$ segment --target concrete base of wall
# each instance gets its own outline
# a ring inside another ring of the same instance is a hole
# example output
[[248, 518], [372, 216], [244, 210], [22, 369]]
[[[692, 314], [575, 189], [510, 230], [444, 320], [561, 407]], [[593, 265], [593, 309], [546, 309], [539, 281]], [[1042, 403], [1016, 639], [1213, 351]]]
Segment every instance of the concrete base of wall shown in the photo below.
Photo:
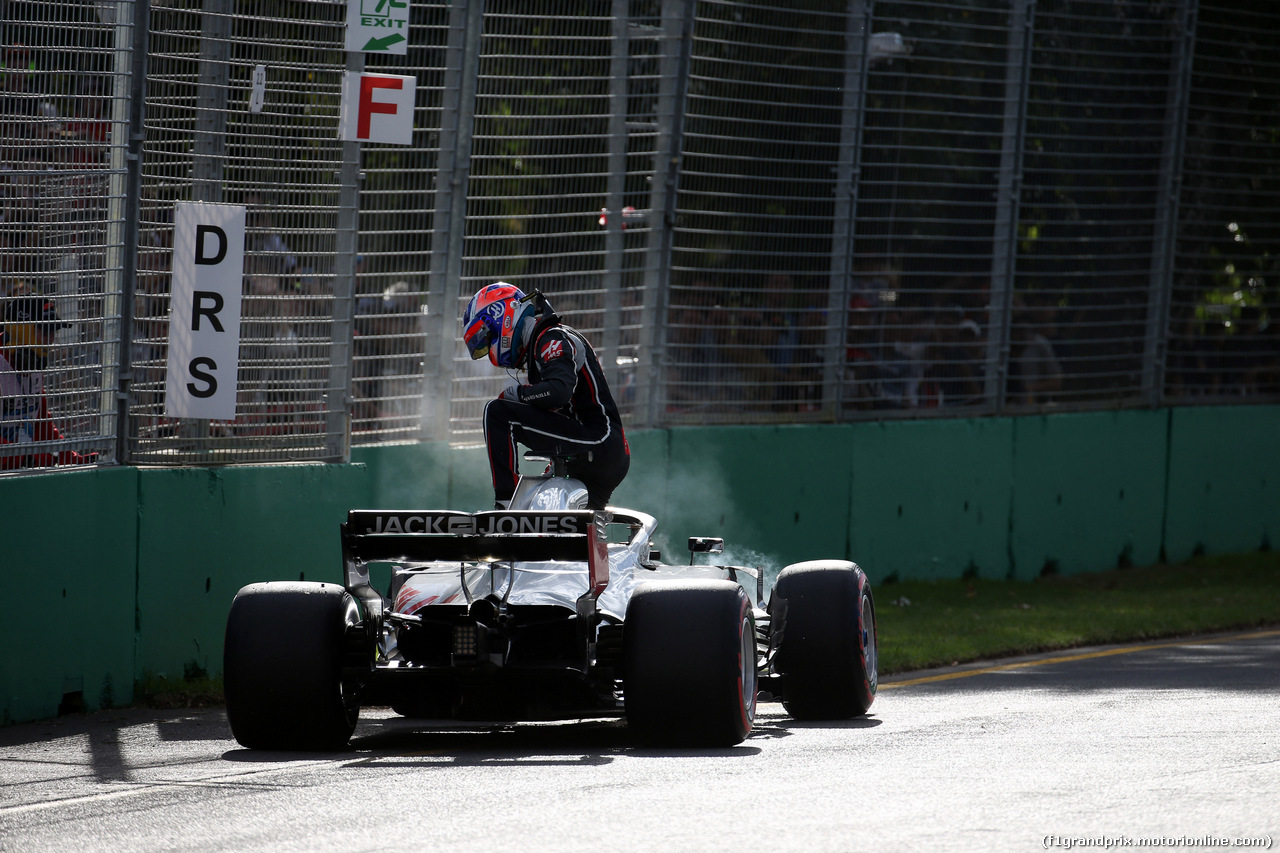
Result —
[[0, 478], [0, 506], [5, 507], [3, 577], [10, 602], [0, 632], [0, 720], [6, 723], [53, 717], [60, 709], [97, 708], [130, 703], [133, 695], [136, 626], [137, 502], [139, 472], [132, 468], [98, 470]]
[[95, 709], [132, 703], [135, 680], [147, 673], [179, 679], [188, 673], [220, 674], [226, 616], [235, 592], [244, 584], [260, 580], [309, 578], [341, 582], [338, 527], [351, 506], [369, 502], [366, 470], [357, 465], [288, 465], [192, 469], [113, 468], [0, 478], [0, 502], [5, 508], [7, 532], [2, 572], [14, 604], [0, 629], [0, 721], [8, 723], [53, 717], [61, 710]]

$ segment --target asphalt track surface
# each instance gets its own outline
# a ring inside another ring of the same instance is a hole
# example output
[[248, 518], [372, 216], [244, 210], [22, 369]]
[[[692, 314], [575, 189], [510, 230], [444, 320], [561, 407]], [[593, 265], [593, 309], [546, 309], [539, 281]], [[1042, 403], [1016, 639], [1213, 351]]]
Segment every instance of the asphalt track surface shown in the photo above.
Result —
[[763, 703], [753, 734], [737, 748], [710, 750], [658, 750], [636, 747], [619, 721], [444, 728], [412, 723], [380, 709], [366, 710], [349, 751], [321, 754], [256, 753], [237, 746], [220, 711], [110, 711], [0, 729], [0, 850], [6, 851], [448, 851], [825, 851], [1115, 849], [1152, 845], [1190, 850], [1269, 849], [1280, 834], [1280, 629], [1142, 645], [1102, 648], [887, 678], [869, 717], [833, 724], [796, 723], [776, 703]]

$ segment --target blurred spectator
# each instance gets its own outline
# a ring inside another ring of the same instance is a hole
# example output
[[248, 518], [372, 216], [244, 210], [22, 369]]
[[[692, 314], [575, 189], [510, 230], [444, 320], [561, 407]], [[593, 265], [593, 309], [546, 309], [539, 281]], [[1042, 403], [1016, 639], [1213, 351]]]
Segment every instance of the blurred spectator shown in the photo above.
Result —
[[856, 408], [867, 408], [872, 404], [875, 393], [876, 367], [875, 353], [879, 339], [878, 316], [866, 292], [858, 288], [851, 295], [849, 307], [845, 359], [845, 398]]
[[696, 404], [719, 401], [723, 388], [711, 384], [712, 365], [717, 361], [715, 331], [724, 316], [724, 310], [717, 302], [717, 291], [709, 282], [698, 280], [692, 287], [675, 290], [669, 312], [669, 365], [667, 392], [669, 401], [674, 404]]
[[415, 292], [407, 281], [398, 281], [390, 286], [379, 296], [366, 296], [357, 301], [353, 394], [355, 405], [353, 416], [359, 429], [378, 429], [388, 425], [374, 422], [391, 418], [410, 419], [418, 417], [421, 409], [422, 373], [425, 348], [425, 319], [421, 295]]
[[292, 421], [297, 407], [289, 386], [297, 371], [302, 350], [299, 330], [305, 306], [300, 298], [300, 282], [296, 279], [297, 259], [279, 231], [269, 202], [256, 192], [246, 196], [246, 298], [243, 303], [237, 420], [238, 427], [251, 434], [272, 434], [285, 429], [284, 424]]
[[134, 297], [133, 382], [132, 393], [135, 398], [138, 424], [151, 430], [173, 422], [163, 416], [168, 330], [168, 319], [173, 231], [171, 207], [158, 205], [153, 200], [144, 204], [143, 220], [146, 224], [140, 233], [137, 276]]
[[107, 117], [107, 106], [110, 102], [107, 78], [91, 77], [81, 81], [75, 102], [74, 115], [65, 123], [62, 133], [63, 138], [72, 144], [64, 150], [67, 164], [82, 167], [100, 167], [106, 165], [108, 148], [111, 135], [111, 123]]
[[892, 268], [873, 262], [862, 262], [851, 280], [845, 359], [845, 385], [843, 395], [847, 405], [861, 409], [887, 406], [883, 398], [885, 381], [894, 382], [893, 369], [887, 365], [887, 353], [892, 350], [894, 337], [901, 337], [901, 330], [890, 327], [889, 318], [901, 292], [898, 274]]
[[21, 245], [24, 235], [6, 229], [0, 231], [0, 298], [14, 297], [28, 294], [31, 290], [30, 281], [30, 272], [32, 256], [23, 251]]
[[65, 439], [51, 418], [44, 386], [44, 370], [58, 330], [71, 325], [61, 321], [51, 300], [36, 295], [7, 299], [2, 314], [3, 326], [0, 332], [0, 469], [11, 470], [18, 468], [89, 464], [96, 461], [97, 453], [82, 454], [72, 450], [45, 452], [27, 447], [37, 442], [59, 441]]
[[1015, 318], [1011, 332], [1012, 344], [1009, 390], [1010, 399], [1014, 404], [1035, 405], [1053, 402], [1055, 394], [1062, 388], [1064, 372], [1051, 340], [1056, 331], [1052, 307], [1039, 312], [1021, 311]]
[[1260, 305], [1248, 305], [1242, 309], [1235, 336], [1230, 346], [1234, 357], [1233, 373], [1238, 377], [1238, 390], [1241, 395], [1247, 396], [1276, 393], [1280, 388], [1278, 377], [1280, 373], [1280, 339], [1277, 335], [1277, 327]]
[[727, 401], [751, 404], [753, 408], [759, 403], [772, 399], [778, 375], [769, 358], [777, 328], [767, 327], [761, 292], [737, 290], [730, 293], [730, 303], [724, 314], [725, 324], [722, 334], [724, 363], [727, 367], [723, 372], [720, 390]]
[[802, 305], [794, 289], [792, 276], [782, 273], [775, 273], [769, 277], [763, 297], [763, 308], [769, 331], [766, 342], [768, 361], [784, 370], [797, 362], [799, 355], [800, 325]]
[[262, 197], [256, 194], [250, 194], [245, 201], [248, 210], [246, 226], [246, 253], [260, 256], [260, 268], [263, 272], [281, 276], [289, 276], [297, 273], [298, 261], [291, 248], [285, 240], [277, 225], [274, 213]]
[[933, 323], [923, 315], [910, 313], [904, 310], [890, 310], [885, 316], [883, 343], [880, 353], [879, 367], [881, 376], [879, 405], [883, 407], [912, 409], [924, 406], [937, 406], [939, 401], [936, 387], [926, 382], [926, 372]]
[[421, 409], [422, 375], [425, 346], [425, 315], [422, 310], [421, 296], [413, 290], [407, 281], [398, 281], [384, 291], [381, 318], [380, 370], [382, 378], [382, 416], [403, 419], [413, 419], [419, 416]]
[[983, 392], [985, 349], [985, 340], [978, 323], [958, 305], [945, 310], [935, 327], [934, 340], [934, 361], [930, 366], [929, 377], [939, 388], [943, 405], [971, 405], [981, 401]]
[[242, 421], [254, 421], [263, 415], [269, 402], [269, 394], [273, 372], [274, 351], [282, 324], [280, 320], [283, 298], [280, 276], [272, 273], [276, 266], [273, 259], [260, 256], [246, 257], [247, 274], [241, 317], [241, 341], [239, 357], [237, 414]]
[[763, 345], [766, 357], [776, 370], [767, 380], [775, 411], [799, 411], [816, 406], [821, 397], [821, 368], [825, 331], [822, 309], [808, 304], [805, 293], [798, 292], [790, 275], [776, 272], [768, 279], [763, 300], [763, 318], [766, 329]]
[[0, 164], [25, 168], [21, 164], [43, 157], [45, 141], [53, 134], [56, 122], [49, 117], [53, 110], [50, 103], [35, 90], [35, 64], [32, 52], [24, 44], [13, 44], [5, 47], [0, 55], [0, 113], [5, 117], [0, 127]]

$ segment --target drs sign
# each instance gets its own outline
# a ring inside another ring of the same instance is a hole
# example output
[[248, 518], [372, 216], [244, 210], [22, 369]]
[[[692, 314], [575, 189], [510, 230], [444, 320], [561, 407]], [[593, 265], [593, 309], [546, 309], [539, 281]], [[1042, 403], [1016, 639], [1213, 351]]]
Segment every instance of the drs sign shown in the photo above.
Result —
[[180, 418], [231, 420], [235, 418], [246, 208], [233, 205], [179, 202], [175, 205], [172, 292], [167, 373], [166, 416]]

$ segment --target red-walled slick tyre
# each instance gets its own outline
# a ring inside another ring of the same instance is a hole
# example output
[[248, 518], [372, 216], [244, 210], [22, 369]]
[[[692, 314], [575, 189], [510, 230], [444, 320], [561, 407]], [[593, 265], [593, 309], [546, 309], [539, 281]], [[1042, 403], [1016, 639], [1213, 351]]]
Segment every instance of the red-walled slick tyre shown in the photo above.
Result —
[[847, 719], [865, 714], [874, 702], [878, 680], [877, 640], [874, 601], [869, 580], [856, 564], [846, 561], [814, 561], [788, 566], [779, 574], [770, 603], [774, 672], [781, 677], [783, 706], [794, 718], [810, 720]]
[[256, 749], [297, 750], [330, 750], [344, 748], [354, 731], [360, 710], [354, 685], [343, 672], [351, 661], [350, 630], [359, 623], [359, 612], [354, 600], [340, 585], [316, 583], [274, 582], [244, 586], [233, 600], [228, 619], [224, 651], [224, 689], [227, 715], [234, 737], [243, 746]]
[[755, 717], [757, 687], [755, 625], [748, 596], [738, 584], [715, 579], [641, 584], [630, 598], [625, 621], [623, 649], [623, 681], [627, 726], [644, 742], [655, 744], [724, 747], [742, 742], [750, 731]]

